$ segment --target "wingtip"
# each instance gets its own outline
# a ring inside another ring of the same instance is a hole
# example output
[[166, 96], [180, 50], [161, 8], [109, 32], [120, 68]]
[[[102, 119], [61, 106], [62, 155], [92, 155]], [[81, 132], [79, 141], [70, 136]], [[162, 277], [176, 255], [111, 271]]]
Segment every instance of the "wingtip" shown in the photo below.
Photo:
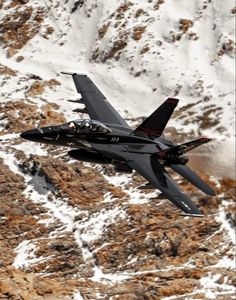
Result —
[[177, 105], [179, 101], [179, 99], [175, 98], [167, 98], [166, 102], [170, 102], [176, 104]]
[[190, 217], [204, 217], [204, 214], [200, 213], [202, 214], [197, 214], [185, 213], [181, 213], [181, 216]]
[[216, 196], [216, 193], [211, 187], [209, 191], [208, 190], [208, 195], [211, 196]]
[[60, 73], [64, 75], [75, 75], [77, 73], [73, 72], [69, 72], [61, 71]]
[[87, 74], [83, 73], [69, 72], [61, 71], [60, 73], [66, 75], [76, 76], [75, 75], [87, 76]]
[[201, 137], [200, 140], [201, 138], [201, 142], [206, 143], [212, 141], [212, 139], [207, 137]]

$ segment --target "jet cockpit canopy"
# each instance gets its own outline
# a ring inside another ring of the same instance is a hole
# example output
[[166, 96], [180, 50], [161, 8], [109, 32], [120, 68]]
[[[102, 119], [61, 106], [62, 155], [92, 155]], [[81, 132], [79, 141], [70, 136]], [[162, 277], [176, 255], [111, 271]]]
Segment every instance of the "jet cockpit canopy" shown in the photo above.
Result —
[[61, 129], [68, 132], [69, 133], [101, 133], [109, 133], [113, 131], [105, 125], [99, 122], [94, 120], [87, 119], [85, 120], [75, 120], [68, 123], [66, 123], [60, 126]]

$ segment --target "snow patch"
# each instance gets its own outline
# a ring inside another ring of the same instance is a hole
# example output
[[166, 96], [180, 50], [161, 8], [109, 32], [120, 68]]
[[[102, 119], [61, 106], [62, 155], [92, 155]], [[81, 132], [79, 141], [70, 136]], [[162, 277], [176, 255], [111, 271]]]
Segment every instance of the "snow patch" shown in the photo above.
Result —
[[38, 249], [32, 240], [24, 240], [15, 248], [16, 256], [14, 260], [13, 265], [16, 268], [26, 268], [30, 266], [31, 265], [36, 264], [43, 261], [47, 260], [50, 257], [42, 258], [43, 257], [37, 258], [35, 255], [35, 251]]
[[19, 137], [19, 134], [17, 133], [12, 133], [8, 134], [0, 135], [0, 141], [11, 141]]
[[97, 239], [102, 235], [107, 226], [119, 220], [119, 219], [123, 219], [127, 218], [125, 211], [118, 207], [114, 207], [110, 209], [102, 209], [100, 212], [92, 214], [87, 221], [79, 222], [79, 226], [81, 234], [82, 239], [87, 242]]
[[13, 146], [15, 149], [23, 151], [26, 155], [34, 155], [47, 156], [48, 154], [47, 150], [42, 148], [41, 144], [37, 143], [27, 142], [28, 141], [24, 142], [20, 143], [22, 144], [18, 144]]
[[226, 217], [225, 206], [226, 208], [229, 204], [229, 202], [227, 201], [222, 201], [222, 204], [219, 209], [219, 213], [217, 217], [216, 215], [216, 219], [220, 224], [221, 222], [221, 228], [223, 228], [228, 236], [228, 237], [235, 247], [236, 243], [236, 237], [235, 230], [231, 225], [227, 219]]
[[19, 169], [17, 160], [16, 159], [14, 153], [8, 153], [5, 151], [0, 149], [0, 156], [3, 160], [3, 163], [8, 166], [11, 171], [16, 174], [21, 175], [22, 175], [22, 174]]
[[202, 289], [197, 291], [199, 292], [197, 293], [204, 293], [208, 299], [216, 299], [216, 295], [223, 295], [230, 294], [235, 295], [236, 289], [234, 286], [226, 284], [227, 283], [220, 284], [217, 282], [221, 276], [220, 274], [215, 274], [209, 273], [208, 276], [200, 278], [200, 282]]
[[80, 291], [78, 291], [74, 294], [73, 299], [74, 300], [84, 300], [84, 299], [81, 294]]
[[[108, 280], [109, 277], [114, 281], [123, 280], [124, 276], [117, 276], [114, 274], [103, 274], [102, 270], [96, 264], [92, 253], [86, 245], [86, 243], [100, 237], [103, 233], [107, 225], [111, 224], [121, 218], [126, 218], [126, 213], [117, 207], [106, 210], [101, 210], [101, 212], [93, 214], [91, 218], [86, 217], [79, 222], [75, 220], [77, 215], [83, 214], [87, 215], [85, 211], [69, 206], [66, 199], [58, 199], [54, 194], [55, 190], [54, 187], [45, 181], [44, 177], [40, 176], [37, 174], [33, 176], [27, 175], [17, 169], [18, 174], [24, 177], [26, 185], [26, 190], [22, 193], [33, 202], [42, 205], [42, 207], [46, 208], [51, 217], [45, 221], [49, 223], [55, 220], [59, 220], [63, 225], [50, 233], [50, 237], [57, 236], [57, 237], [66, 232], [72, 232], [78, 245], [82, 252], [85, 263], [94, 263], [94, 279]], [[38, 258], [35, 257], [36, 246], [34, 245], [34, 241], [25, 240], [18, 245], [15, 250], [17, 254], [13, 264], [15, 267], [24, 268], [32, 264], [49, 259], [40, 257]], [[12, 162], [15, 158], [13, 154], [5, 156], [8, 165], [12, 167]]]
[[[129, 204], [143, 204], [147, 203], [152, 199], [157, 197], [158, 192], [154, 191], [154, 192], [145, 193], [140, 190], [136, 187], [128, 187], [128, 184], [133, 181], [132, 176], [132, 174], [124, 174], [116, 173], [116, 175], [112, 176], [108, 176], [104, 174], [103, 175], [108, 182], [113, 185], [122, 189], [129, 197]], [[112, 200], [112, 196], [109, 194], [107, 194], [104, 201], [107, 202], [108, 200]]]
[[98, 282], [105, 282], [116, 283], [121, 282], [130, 278], [130, 276], [127, 272], [127, 274], [121, 273], [103, 273], [101, 269], [102, 268], [95, 267], [94, 270], [94, 274], [91, 280]]

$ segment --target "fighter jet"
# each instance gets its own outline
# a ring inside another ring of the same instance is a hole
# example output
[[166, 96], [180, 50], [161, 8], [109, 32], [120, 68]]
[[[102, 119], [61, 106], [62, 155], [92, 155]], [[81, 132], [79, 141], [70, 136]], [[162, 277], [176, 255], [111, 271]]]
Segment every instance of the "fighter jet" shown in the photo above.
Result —
[[68, 152], [69, 156], [80, 161], [101, 164], [112, 164], [117, 172], [125, 172], [129, 173], [134, 170], [147, 180], [147, 184], [140, 186], [139, 189], [157, 189], [162, 192], [156, 198], [163, 199], [168, 199], [175, 205], [182, 210], [183, 214], [190, 216], [203, 216], [202, 212], [195, 205], [186, 194], [182, 192], [176, 183], [171, 177], [166, 168], [172, 169], [208, 195], [215, 196], [214, 190], [210, 187], [195, 173], [187, 166], [188, 158], [185, 154], [189, 151], [211, 140], [208, 138], [204, 137], [178, 145], [166, 138], [163, 133], [168, 121], [177, 105], [179, 100], [174, 98], [168, 98], [148, 117], [135, 129], [132, 129], [107, 100], [102, 93], [88, 76], [84, 74], [71, 73], [63, 72], [72, 76], [75, 86], [81, 98], [77, 100], [67, 100], [84, 105], [84, 108], [79, 108], [74, 110], [75, 112], [88, 114], [91, 119], [77, 119], [64, 124], [38, 128], [26, 131], [21, 133], [21, 137], [30, 141], [74, 148]]

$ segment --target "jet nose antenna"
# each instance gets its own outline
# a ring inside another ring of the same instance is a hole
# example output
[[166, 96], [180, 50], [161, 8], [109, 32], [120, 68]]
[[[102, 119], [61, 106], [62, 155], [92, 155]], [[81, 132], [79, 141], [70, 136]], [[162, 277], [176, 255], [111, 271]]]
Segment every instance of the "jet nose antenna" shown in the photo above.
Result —
[[32, 141], [36, 141], [40, 138], [42, 137], [42, 133], [39, 133], [41, 132], [37, 129], [31, 129], [33, 130], [29, 130], [24, 132], [20, 134], [20, 137], [25, 139], [28, 140]]

